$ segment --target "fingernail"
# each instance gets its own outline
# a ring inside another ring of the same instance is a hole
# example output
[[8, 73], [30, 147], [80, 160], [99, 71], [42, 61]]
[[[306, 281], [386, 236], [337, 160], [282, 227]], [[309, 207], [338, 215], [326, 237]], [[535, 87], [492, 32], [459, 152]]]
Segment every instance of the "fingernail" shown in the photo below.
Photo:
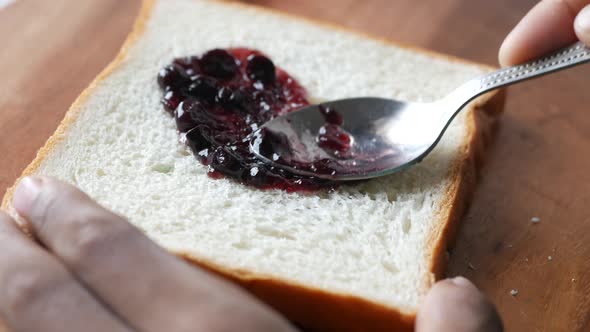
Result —
[[38, 177], [24, 177], [19, 183], [16, 188], [13, 198], [13, 205], [16, 210], [20, 214], [25, 216], [29, 214], [31, 208], [34, 201], [35, 201], [41, 190], [42, 184], [42, 179]]
[[473, 284], [467, 279], [463, 277], [459, 276], [458, 277], [452, 278], [451, 281], [454, 284], [461, 287], [473, 287]]
[[590, 41], [590, 4], [580, 11], [575, 20], [574, 24], [576, 32], [578, 36], [582, 41], [586, 42]]

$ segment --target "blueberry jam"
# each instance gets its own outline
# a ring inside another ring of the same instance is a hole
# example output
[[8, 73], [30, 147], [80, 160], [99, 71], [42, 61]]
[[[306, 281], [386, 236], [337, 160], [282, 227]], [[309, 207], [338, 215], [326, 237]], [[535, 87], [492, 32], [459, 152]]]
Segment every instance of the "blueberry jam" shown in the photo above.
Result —
[[339, 158], [350, 158], [351, 136], [345, 131], [341, 127], [343, 120], [342, 116], [334, 109], [320, 104], [319, 109], [325, 119], [325, 123], [319, 130], [317, 138], [317, 145], [327, 152]]
[[[270, 59], [258, 51], [244, 48], [214, 49], [202, 55], [175, 59], [172, 63], [161, 70], [158, 75], [158, 83], [163, 91], [162, 105], [174, 117], [181, 136], [200, 162], [209, 166], [209, 177], [218, 178], [225, 176], [233, 178], [244, 184], [266, 189], [276, 188], [288, 191], [308, 191], [333, 187], [335, 183], [325, 180], [293, 174], [281, 169], [265, 165], [250, 152], [249, 145], [253, 133], [264, 123], [275, 117], [308, 105], [306, 91], [287, 73], [274, 65]], [[345, 151], [350, 143], [338, 130], [338, 114], [327, 111], [325, 115], [327, 121], [325, 134], [321, 134], [318, 143], [325, 148], [336, 152]]]

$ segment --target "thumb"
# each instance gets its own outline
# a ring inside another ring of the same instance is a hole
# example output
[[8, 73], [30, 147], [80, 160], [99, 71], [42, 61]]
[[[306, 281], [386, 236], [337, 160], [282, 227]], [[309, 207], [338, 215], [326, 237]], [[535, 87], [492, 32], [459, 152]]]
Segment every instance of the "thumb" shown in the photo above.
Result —
[[441, 281], [434, 285], [424, 300], [417, 314], [416, 327], [416, 332], [502, 332], [503, 328], [501, 320], [492, 303], [469, 281], [461, 276], [455, 278]]
[[588, 5], [582, 9], [576, 17], [574, 24], [575, 31], [578, 39], [585, 43], [586, 45], [590, 45], [590, 5]]

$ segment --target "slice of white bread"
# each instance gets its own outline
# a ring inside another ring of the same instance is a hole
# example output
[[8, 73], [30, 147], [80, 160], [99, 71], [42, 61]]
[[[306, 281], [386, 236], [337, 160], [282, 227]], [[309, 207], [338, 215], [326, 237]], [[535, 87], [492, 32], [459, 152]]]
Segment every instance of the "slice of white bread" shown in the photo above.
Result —
[[[22, 175], [38, 174], [54, 176], [76, 185], [102, 204], [125, 216], [155, 241], [192, 262], [234, 280], [299, 324], [320, 331], [375, 331], [410, 330], [420, 300], [444, 269], [448, 242], [475, 183], [475, 173], [485, 140], [502, 105], [501, 94], [489, 94], [478, 99], [457, 117], [435, 150], [421, 163], [403, 172], [353, 185], [343, 185], [334, 191], [303, 194], [247, 187], [228, 179], [210, 179], [205, 169], [179, 141], [174, 122], [159, 103], [162, 94], [156, 83], [156, 73], [175, 57], [200, 54], [210, 49], [242, 46], [261, 50], [299, 81], [308, 91], [313, 101], [360, 96], [380, 96], [415, 101], [430, 101], [441, 97], [468, 79], [485, 72], [490, 68], [443, 56], [396, 45], [257, 8], [233, 3], [191, 0], [145, 1], [134, 29], [115, 61], [85, 90], [71, 108], [62, 123]], [[10, 210], [12, 187], [3, 199], [3, 208]]]

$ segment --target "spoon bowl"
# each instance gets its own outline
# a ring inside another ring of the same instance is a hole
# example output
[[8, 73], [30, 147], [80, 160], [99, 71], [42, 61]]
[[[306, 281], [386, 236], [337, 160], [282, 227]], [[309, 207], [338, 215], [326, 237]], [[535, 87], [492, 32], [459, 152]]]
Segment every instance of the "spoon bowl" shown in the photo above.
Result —
[[[306, 162], [330, 158], [336, 162], [340, 171], [334, 173], [332, 168], [310, 170], [282, 160], [273, 160], [271, 153], [264, 153], [254, 142], [252, 150], [263, 160], [294, 173], [328, 179], [336, 179], [345, 181], [364, 179], [369, 173], [371, 177], [389, 174], [418, 162], [433, 148], [433, 144], [445, 123], [442, 114], [436, 112], [437, 104], [417, 103], [408, 103], [384, 98], [366, 97], [339, 100], [321, 104], [321, 106], [336, 110], [344, 120], [340, 127], [352, 138], [349, 153], [354, 158], [337, 158], [317, 147], [317, 134], [325, 121], [320, 109], [320, 105], [312, 105], [276, 118], [261, 126], [273, 132], [285, 135], [289, 142], [297, 142], [297, 161]], [[413, 130], [419, 127], [429, 127], [425, 130]]]

